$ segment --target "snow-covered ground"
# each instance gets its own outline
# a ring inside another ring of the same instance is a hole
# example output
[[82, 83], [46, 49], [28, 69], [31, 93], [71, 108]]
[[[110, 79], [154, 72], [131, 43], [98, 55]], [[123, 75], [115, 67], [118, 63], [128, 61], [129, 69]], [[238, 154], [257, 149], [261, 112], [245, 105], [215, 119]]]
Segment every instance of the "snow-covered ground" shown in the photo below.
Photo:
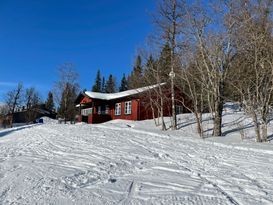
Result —
[[[97, 125], [78, 124], [72, 125], [59, 124], [55, 121], [45, 119], [45, 124], [28, 126], [0, 131], [0, 204], [159, 204], [273, 204], [273, 143], [258, 144], [249, 139], [252, 135], [252, 129], [247, 120], [242, 113], [227, 110], [224, 119], [224, 137], [201, 139], [196, 135], [192, 115], [179, 115], [180, 130], [162, 132], [154, 126], [152, 120], [137, 122], [117, 120]], [[241, 122], [249, 128], [244, 130], [246, 138], [242, 141], [239, 132]], [[205, 126], [210, 133], [210, 120]]]

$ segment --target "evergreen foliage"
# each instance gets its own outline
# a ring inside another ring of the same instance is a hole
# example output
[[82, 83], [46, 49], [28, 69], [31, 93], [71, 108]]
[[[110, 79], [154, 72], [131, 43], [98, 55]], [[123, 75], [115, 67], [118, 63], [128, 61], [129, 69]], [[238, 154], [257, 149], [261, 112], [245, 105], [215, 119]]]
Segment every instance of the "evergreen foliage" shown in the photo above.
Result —
[[143, 73], [142, 60], [140, 55], [138, 55], [136, 59], [134, 67], [132, 72], [128, 80], [128, 85], [129, 89], [131, 89], [138, 88], [143, 86]]
[[100, 70], [98, 70], [97, 73], [95, 81], [95, 83], [92, 88], [92, 91], [95, 92], [101, 92], [102, 90], [102, 84], [101, 79]]
[[156, 62], [153, 57], [154, 56], [150, 55], [149, 58], [146, 63], [143, 76], [145, 85], [147, 86], [152, 84], [156, 84], [156, 74], [155, 76], [156, 70]]
[[101, 92], [103, 93], [106, 93], [106, 86], [105, 79], [103, 76], [102, 81], [101, 90], [102, 88]]
[[54, 104], [53, 93], [50, 91], [48, 94], [47, 101], [46, 99], [45, 105], [46, 109], [50, 110], [51, 112], [54, 108]]
[[115, 93], [116, 91], [116, 85], [115, 80], [112, 74], [110, 74], [108, 79], [106, 83], [106, 87], [105, 92], [108, 93]]
[[171, 70], [171, 49], [168, 43], [166, 43], [162, 50], [160, 54], [158, 66], [159, 66], [158, 71], [159, 76], [162, 81], [163, 82], [167, 82], [169, 78], [169, 74]]
[[119, 89], [120, 93], [121, 91], [125, 91], [128, 90], [128, 82], [124, 73], [123, 76], [121, 80], [121, 84]]

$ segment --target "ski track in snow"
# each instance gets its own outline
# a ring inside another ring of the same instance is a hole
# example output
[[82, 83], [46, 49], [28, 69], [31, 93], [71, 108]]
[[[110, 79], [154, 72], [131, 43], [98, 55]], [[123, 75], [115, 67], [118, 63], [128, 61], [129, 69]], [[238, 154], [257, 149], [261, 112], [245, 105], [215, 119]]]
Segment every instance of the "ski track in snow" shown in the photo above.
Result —
[[226, 147], [200, 140], [167, 135], [138, 129], [131, 127], [119, 127], [114, 124], [94, 125], [77, 124], [73, 125], [62, 125], [50, 123], [14, 131], [0, 137], [0, 204], [207, 204], [211, 205], [220, 204], [242, 205], [247, 204], [273, 204], [273, 159], [270, 153], [257, 152], [257, 150], [237, 149], [233, 147]]

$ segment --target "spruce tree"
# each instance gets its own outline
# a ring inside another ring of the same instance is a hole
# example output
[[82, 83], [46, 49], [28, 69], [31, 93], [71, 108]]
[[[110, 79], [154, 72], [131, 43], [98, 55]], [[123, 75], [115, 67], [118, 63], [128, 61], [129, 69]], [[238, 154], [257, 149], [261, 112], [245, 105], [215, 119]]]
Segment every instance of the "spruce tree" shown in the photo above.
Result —
[[123, 74], [123, 76], [121, 80], [121, 84], [119, 89], [120, 93], [122, 91], [124, 91], [128, 90], [128, 84], [127, 80], [125, 76], [125, 74]]
[[154, 59], [152, 55], [150, 55], [149, 58], [146, 63], [143, 75], [144, 81], [146, 86], [154, 84], [156, 84], [157, 80], [156, 82], [156, 74], [155, 76], [156, 68], [157, 65], [155, 64], [157, 63]]
[[116, 91], [116, 86], [114, 78], [112, 74], [110, 74], [108, 79], [106, 83], [106, 91], [105, 89], [106, 93], [115, 93]]
[[160, 54], [159, 61], [159, 75], [162, 82], [167, 82], [169, 78], [169, 74], [171, 70], [171, 49], [168, 43], [166, 43], [162, 50]]
[[143, 86], [143, 70], [141, 57], [139, 54], [136, 59], [134, 67], [132, 72], [129, 78], [130, 79], [128, 83], [129, 88], [131, 89], [138, 88]]
[[48, 97], [45, 103], [45, 106], [47, 110], [51, 111], [55, 108], [54, 107], [53, 92], [52, 94], [51, 90], [48, 94]]
[[101, 79], [100, 70], [98, 70], [97, 73], [95, 81], [95, 83], [92, 88], [92, 91], [95, 92], [101, 92], [102, 91], [101, 86]]
[[103, 77], [102, 79], [101, 92], [104, 93], [106, 92], [106, 87], [105, 78]]

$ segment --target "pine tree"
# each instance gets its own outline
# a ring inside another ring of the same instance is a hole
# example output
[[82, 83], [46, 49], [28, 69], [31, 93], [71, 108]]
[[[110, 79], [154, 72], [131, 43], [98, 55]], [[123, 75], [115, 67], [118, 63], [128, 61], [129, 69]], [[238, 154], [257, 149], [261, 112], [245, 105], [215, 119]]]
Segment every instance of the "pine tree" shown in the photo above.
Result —
[[128, 84], [127, 80], [125, 76], [125, 75], [124, 73], [121, 81], [121, 84], [119, 89], [120, 93], [121, 91], [125, 91], [128, 90]]
[[157, 80], [156, 82], [156, 74], [155, 76], [156, 70], [156, 62], [153, 57], [154, 56], [150, 55], [148, 61], [147, 59], [147, 63], [146, 63], [143, 75], [144, 80], [145, 84], [145, 85], [149, 86], [148, 85], [156, 84]]
[[104, 93], [106, 92], [106, 86], [105, 79], [103, 76], [102, 81], [101, 90], [102, 88], [101, 92]]
[[166, 43], [161, 52], [159, 59], [159, 75], [162, 82], [167, 82], [169, 78], [169, 74], [171, 70], [171, 49], [168, 43]]
[[141, 56], [139, 54], [136, 59], [134, 67], [132, 72], [129, 78], [130, 80], [128, 82], [128, 87], [131, 89], [138, 88], [143, 86], [143, 72]]
[[95, 92], [101, 92], [102, 91], [101, 86], [101, 81], [100, 70], [98, 70], [97, 73], [95, 81], [95, 83], [92, 88], [92, 91]]
[[52, 94], [51, 90], [48, 94], [48, 97], [45, 103], [45, 105], [46, 109], [51, 111], [55, 108], [54, 107], [53, 92]]
[[106, 93], [115, 93], [116, 91], [116, 86], [114, 78], [112, 74], [110, 74], [108, 79], [106, 83], [106, 91], [105, 89]]

